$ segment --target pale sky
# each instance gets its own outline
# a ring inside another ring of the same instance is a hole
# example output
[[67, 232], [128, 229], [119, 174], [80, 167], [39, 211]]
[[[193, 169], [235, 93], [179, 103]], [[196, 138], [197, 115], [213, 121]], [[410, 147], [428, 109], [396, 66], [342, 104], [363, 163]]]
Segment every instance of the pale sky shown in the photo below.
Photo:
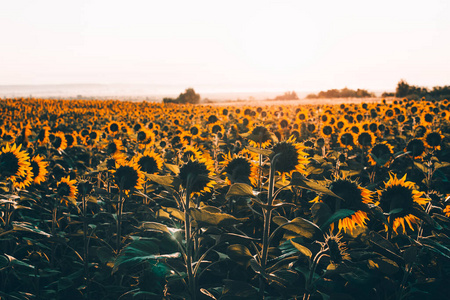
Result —
[[74, 1], [48, 0], [5, 0], [0, 3], [0, 85], [92, 83], [109, 84], [170, 84], [188, 87], [213, 87], [220, 91], [265, 90], [290, 90], [309, 91], [348, 87], [372, 90], [393, 89], [401, 78], [411, 84], [423, 86], [450, 85], [450, 0], [406, 1], [386, 0], [372, 1], [260, 1], [229, 1], [171, 1], [167, 0], [147, 1], [80, 0]]

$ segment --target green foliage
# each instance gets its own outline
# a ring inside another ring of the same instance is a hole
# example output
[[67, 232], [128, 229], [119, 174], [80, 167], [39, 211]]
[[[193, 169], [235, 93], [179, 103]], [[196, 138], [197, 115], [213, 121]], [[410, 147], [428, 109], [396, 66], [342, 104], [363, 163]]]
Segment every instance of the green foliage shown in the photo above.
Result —
[[199, 103], [201, 98], [199, 94], [195, 93], [195, 90], [192, 88], [187, 88], [184, 93], [180, 93], [180, 95], [175, 99], [169, 98], [165, 98], [163, 99], [163, 103], [167, 104], [169, 103], [182, 104], [197, 104]]

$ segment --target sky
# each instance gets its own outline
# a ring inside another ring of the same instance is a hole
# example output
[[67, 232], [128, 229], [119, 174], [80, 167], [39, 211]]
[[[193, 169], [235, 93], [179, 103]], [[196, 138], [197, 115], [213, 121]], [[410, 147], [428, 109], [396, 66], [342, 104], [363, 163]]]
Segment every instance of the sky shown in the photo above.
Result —
[[401, 78], [410, 84], [423, 86], [450, 85], [450, 0], [407, 1], [386, 0], [372, 1], [305, 1], [301, 0], [283, 1], [244, 0], [212, 1], [132, 0], [128, 1], [100, 0], [61, 1], [57, 0], [13, 0], [0, 3], [0, 85], [81, 84], [131, 84], [184, 86], [199, 89], [223, 91], [268, 91], [285, 90], [314, 91], [345, 87], [373, 90], [393, 90]]

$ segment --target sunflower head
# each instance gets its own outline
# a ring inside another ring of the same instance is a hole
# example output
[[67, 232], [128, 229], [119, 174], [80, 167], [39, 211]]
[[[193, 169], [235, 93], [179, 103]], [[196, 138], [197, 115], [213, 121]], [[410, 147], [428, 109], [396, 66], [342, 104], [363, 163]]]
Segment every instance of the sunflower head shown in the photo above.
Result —
[[272, 142], [276, 142], [277, 138], [270, 132], [268, 128], [262, 125], [258, 125], [253, 128], [250, 133], [246, 136], [251, 146], [265, 148], [271, 144]]
[[70, 176], [66, 176], [68, 177], [62, 177], [60, 181], [58, 182], [57, 187], [57, 194], [63, 198], [64, 199], [68, 200], [73, 203], [75, 202], [76, 197], [78, 193], [78, 190], [76, 186], [76, 180], [70, 180]]
[[[315, 199], [314, 202], [323, 202], [330, 208], [333, 213], [341, 209], [347, 209], [355, 212], [350, 216], [339, 220], [338, 223], [338, 228], [339, 232], [343, 231], [352, 233], [356, 227], [365, 227], [368, 219], [367, 213], [368, 209], [367, 205], [373, 203], [372, 192], [362, 187], [357, 183], [351, 180], [344, 178], [338, 178], [329, 184], [329, 189], [340, 198], [330, 196], [330, 195], [323, 194]], [[334, 224], [331, 224], [331, 229], [334, 230]]]
[[51, 142], [53, 147], [59, 151], [64, 150], [67, 148], [67, 142], [65, 136], [66, 135], [62, 132], [56, 132], [58, 133], [54, 133], [54, 137], [52, 141]]
[[127, 193], [133, 190], [142, 189], [144, 181], [144, 173], [142, 172], [138, 163], [133, 160], [129, 161], [121, 160], [122, 161], [116, 160], [115, 163], [115, 169], [110, 171], [113, 175], [113, 179], [116, 185], [123, 191]]
[[232, 155], [229, 153], [220, 164], [223, 166], [223, 172], [226, 174], [228, 183], [232, 184], [235, 183], [244, 183], [256, 186], [257, 182], [258, 174], [258, 167], [256, 163], [244, 154], [234, 154]]
[[362, 148], [368, 148], [372, 147], [375, 143], [376, 138], [374, 134], [370, 131], [362, 131], [357, 135], [357, 139], [356, 140], [358, 145]]
[[330, 258], [331, 263], [336, 264], [336, 265], [340, 264], [345, 260], [350, 260], [350, 256], [347, 252], [347, 248], [345, 244], [345, 242], [341, 241], [342, 237], [341, 233], [334, 235], [331, 230], [330, 233], [325, 235], [325, 239], [324, 246], [327, 251]]
[[[299, 143], [295, 142], [295, 137], [291, 136], [288, 140], [281, 142], [275, 144], [272, 148], [273, 153], [270, 157], [272, 163], [275, 163], [275, 169], [282, 174], [283, 178], [286, 173], [291, 174], [294, 172], [298, 172], [302, 174], [306, 174], [306, 165], [310, 162], [307, 158], [307, 153], [303, 152], [306, 148], [305, 146]], [[276, 162], [273, 161], [276, 156]]]
[[387, 166], [391, 160], [393, 154], [394, 154], [392, 145], [385, 141], [382, 142], [375, 145], [369, 150], [369, 154], [367, 155], [368, 159], [368, 161], [371, 165], [375, 165], [377, 164], [381, 166]]
[[425, 137], [424, 142], [425, 140], [425, 146], [431, 149], [436, 150], [440, 150], [441, 148], [441, 144], [444, 138], [444, 137], [439, 130], [437, 131], [428, 133]]
[[26, 151], [21, 151], [21, 144], [17, 148], [16, 144], [10, 146], [10, 144], [6, 144], [2, 149], [0, 153], [0, 176], [6, 178], [10, 178], [13, 182], [16, 177], [27, 177], [29, 172], [31, 168], [30, 166], [29, 157]]
[[344, 131], [339, 135], [338, 140], [342, 148], [346, 148], [350, 150], [352, 150], [355, 145], [356, 138], [353, 132], [349, 131], [346, 132]]
[[186, 162], [193, 158], [194, 160], [201, 157], [202, 156], [202, 152], [201, 151], [198, 147], [194, 146], [184, 146], [181, 153], [181, 157], [182, 161]]
[[48, 163], [44, 161], [43, 162], [43, 157], [37, 155], [31, 159], [31, 169], [33, 176], [33, 180], [35, 184], [40, 184], [46, 180], [46, 176], [48, 173], [47, 169], [48, 165]]
[[216, 182], [209, 177], [214, 176], [213, 167], [213, 162], [209, 160], [203, 158], [199, 158], [195, 159], [191, 158], [184, 164], [180, 167], [180, 171], [178, 175], [181, 181], [182, 186], [190, 193], [198, 195], [206, 192], [210, 192]]
[[149, 148], [147, 148], [142, 155], [138, 155], [135, 159], [141, 170], [149, 174], [155, 174], [161, 171], [161, 170], [163, 166], [163, 160], [160, 155], [155, 152]]
[[422, 159], [426, 153], [426, 148], [425, 144], [422, 139], [415, 138], [411, 140], [410, 140], [407, 145], [405, 149], [405, 152], [410, 152], [410, 154], [409, 155], [415, 159]]
[[413, 224], [417, 224], [419, 222], [419, 218], [413, 214], [416, 209], [423, 209], [426, 204], [431, 200], [422, 196], [425, 194], [415, 189], [415, 183], [410, 181], [406, 181], [406, 174], [400, 179], [398, 179], [396, 174], [389, 173], [390, 180], [385, 183], [383, 190], [378, 190], [378, 195], [379, 205], [385, 213], [389, 213], [388, 220], [392, 225], [394, 231], [398, 233], [399, 231], [406, 232], [405, 222], [411, 230], [414, 230]]

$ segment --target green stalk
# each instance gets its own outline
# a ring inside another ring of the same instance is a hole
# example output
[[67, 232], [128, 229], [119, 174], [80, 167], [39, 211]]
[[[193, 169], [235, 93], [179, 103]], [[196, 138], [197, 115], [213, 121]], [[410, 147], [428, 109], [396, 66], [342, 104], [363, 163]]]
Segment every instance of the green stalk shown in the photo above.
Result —
[[188, 281], [189, 291], [193, 300], [197, 299], [196, 298], [196, 287], [194, 274], [192, 266], [193, 251], [192, 242], [192, 231], [189, 211], [190, 207], [190, 195], [193, 178], [192, 174], [189, 174], [187, 180], [185, 200], [185, 229], [186, 251], [186, 265], [188, 276]]
[[119, 187], [119, 195], [117, 213], [117, 220], [116, 225], [117, 223], [117, 228], [116, 232], [117, 234], [116, 238], [117, 252], [118, 254], [120, 252], [121, 244], [121, 234], [122, 220], [123, 204], [123, 200], [122, 189], [123, 188]]
[[[267, 204], [267, 209], [263, 211], [264, 216], [264, 220], [263, 237], [261, 255], [260, 262], [263, 274], [260, 275], [265, 276], [266, 267], [269, 245], [270, 229], [270, 225], [271, 221], [273, 196], [274, 188], [275, 177], [276, 167], [276, 163], [281, 153], [275, 155], [272, 159], [269, 177], [269, 186]], [[264, 291], [265, 287], [263, 278], [260, 278], [260, 294], [263, 299], [264, 296]]]

